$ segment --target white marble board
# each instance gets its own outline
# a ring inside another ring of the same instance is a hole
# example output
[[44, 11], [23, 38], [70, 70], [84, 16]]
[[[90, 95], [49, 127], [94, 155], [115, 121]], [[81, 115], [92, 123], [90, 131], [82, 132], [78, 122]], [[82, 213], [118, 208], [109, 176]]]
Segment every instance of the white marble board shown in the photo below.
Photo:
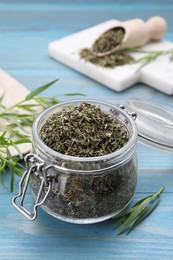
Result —
[[[110, 20], [103, 23], [79, 32], [64, 38], [51, 42], [48, 47], [50, 56], [57, 60], [90, 77], [104, 85], [118, 92], [122, 91], [138, 82], [144, 83], [152, 87], [169, 95], [173, 95], [173, 62], [170, 61], [168, 56], [160, 56], [157, 60], [138, 70], [140, 64], [126, 65], [116, 67], [112, 69], [102, 68], [88, 62], [86, 62], [80, 58], [79, 53], [80, 49], [85, 48], [90, 48], [95, 40], [99, 37], [98, 36], [106, 30], [116, 25], [120, 21], [114, 20]], [[152, 51], [168, 50], [173, 48], [173, 43], [168, 41], [159, 41], [161, 42], [152, 43], [148, 44], [142, 48], [143, 50]], [[138, 53], [130, 53], [136, 59], [144, 56], [144, 54]]]

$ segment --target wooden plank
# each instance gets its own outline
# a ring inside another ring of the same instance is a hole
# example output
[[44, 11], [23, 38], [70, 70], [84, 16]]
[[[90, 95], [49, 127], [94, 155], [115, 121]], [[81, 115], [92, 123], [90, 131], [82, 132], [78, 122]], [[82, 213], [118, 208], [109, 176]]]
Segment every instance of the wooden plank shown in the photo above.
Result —
[[[146, 195], [151, 194], [157, 191], [162, 186], [166, 187], [165, 188], [163, 193], [173, 193], [173, 173], [172, 169], [163, 169], [165, 170], [159, 169], [141, 169], [141, 167], [138, 174], [138, 178], [136, 190], [136, 195], [134, 196]], [[0, 189], [0, 194], [8, 194], [10, 190], [9, 184], [10, 182], [10, 174], [7, 175], [9, 176], [5, 176], [5, 189]], [[18, 176], [15, 176], [14, 193], [18, 193], [18, 186], [20, 179]], [[31, 191], [27, 192], [31, 194]]]
[[[151, 5], [147, 5], [141, 3], [133, 5], [130, 3], [124, 5], [115, 3], [109, 4], [103, 3], [99, 5], [95, 4], [79, 4], [75, 5], [71, 3], [67, 5], [68, 4], [57, 4], [59, 3], [51, 4], [48, 3], [39, 5], [39, 4], [27, 4], [22, 5], [19, 3], [10, 4], [0, 3], [0, 30], [12, 31], [14, 30], [19, 31], [33, 31], [54, 30], [58, 30], [58, 28], [62, 28], [65, 30], [71, 28], [71, 33], [85, 28], [95, 24], [100, 23], [106, 20], [113, 19], [121, 20], [133, 18], [135, 11], [138, 12], [138, 17], [145, 19], [155, 14], [165, 17], [170, 25], [171, 27], [172, 21], [172, 10], [173, 6], [169, 4], [160, 5], [155, 2], [155, 3]], [[71, 19], [73, 23], [68, 24]], [[14, 17], [14, 10], [15, 12], [15, 20]], [[89, 17], [88, 12], [91, 12]], [[22, 22], [24, 19], [25, 23]], [[94, 14], [97, 12], [97, 15]]]
[[25, 98], [25, 97], [29, 92], [23, 85], [13, 78], [3, 70], [0, 70], [0, 96], [2, 95], [4, 96], [2, 102], [3, 105], [6, 106], [11, 106], [19, 102]]
[[[132, 0], [103, 1], [93, 0], [84, 1], [74, 0], [72, 4], [69, 0], [58, 1], [52, 0], [0, 0], [0, 67], [4, 69], [30, 90], [59, 77], [61, 79], [44, 94], [48, 96], [57, 95], [60, 100], [70, 99], [63, 94], [77, 92], [86, 94], [86, 98], [97, 98], [114, 103], [126, 102], [128, 98], [133, 97], [145, 98], [173, 107], [172, 98], [153, 90], [142, 84], [138, 84], [125, 92], [119, 94], [50, 59], [47, 53], [48, 42], [68, 35], [90, 26], [112, 18], [123, 19], [131, 18], [137, 15], [145, 19], [152, 15], [162, 15], [168, 20], [169, 30], [166, 39], [173, 41], [173, 26], [172, 13], [173, 7], [172, 0], [152, 0], [148, 2]], [[76, 225], [63, 222], [53, 218], [40, 209], [38, 219], [32, 222], [28, 221], [13, 208], [11, 202], [13, 194], [9, 192], [10, 174], [6, 173], [5, 182], [6, 188], [0, 187], [0, 260], [29, 260], [33, 259], [40, 260], [49, 259], [62, 260], [94, 260], [98, 259], [105, 260], [128, 260], [132, 259], [147, 260], [172, 260], [173, 252], [173, 208], [172, 204], [173, 198], [173, 162], [172, 154], [164, 153], [138, 144], [139, 173], [137, 191], [133, 201], [138, 199], [159, 189], [161, 185], [166, 186], [159, 207], [127, 237], [124, 233], [121, 237], [116, 235], [116, 230], [113, 230], [114, 220], [91, 225]], [[30, 193], [26, 204], [31, 207], [33, 200], [32, 195]], [[14, 191], [17, 192], [19, 178], [16, 178]]]
[[[11, 3], [9, 4], [18, 3], [29, 3], [27, 4], [36, 3], [40, 3], [38, 4], [46, 3], [53, 4], [53, 5], [57, 3], [58, 4], [70, 4], [69, 0], [4, 0], [0, 0], [0, 3]], [[86, 4], [86, 1], [84, 0], [74, 0], [73, 3], [74, 7], [75, 6], [79, 4]], [[164, 1], [159, 1], [159, 5], [172, 4], [172, 0], [166, 0], [163, 2]], [[119, 4], [129, 4], [129, 0], [116, 0], [116, 3]], [[145, 3], [141, 0], [135, 1], [137, 0], [130, 0], [130, 4], [143, 3], [141, 4]], [[88, 0], [87, 3], [92, 4], [98, 4], [98, 0]], [[148, 4], [148, 5], [153, 4], [158, 4], [158, 0], [150, 0], [150, 1]], [[107, 0], [106, 4], [107, 3], [109, 5], [112, 3], [116, 4], [114, 0]], [[105, 0], [99, 0], [99, 4], [105, 4]]]
[[[20, 83], [19, 82], [4, 71], [0, 69], [0, 96], [3, 96], [2, 103], [3, 106], [7, 107], [11, 107], [15, 104], [21, 101], [26, 97], [29, 92], [29, 90], [27, 89]], [[21, 154], [25, 154], [29, 152], [31, 149], [31, 144], [25, 143], [27, 144], [22, 144], [18, 145], [19, 148], [21, 152]], [[18, 155], [18, 153], [14, 147], [10, 146], [8, 151], [10, 151], [12, 156], [14, 156]], [[30, 135], [31, 131], [28, 127], [24, 128], [20, 130], [21, 133]], [[13, 109], [13, 113], [24, 113], [22, 112], [24, 111], [17, 108]], [[4, 127], [0, 129], [0, 134], [1, 134], [5, 131], [8, 135], [8, 131], [9, 130]], [[3, 123], [3, 127], [4, 126], [9, 122], [5, 119], [1, 119], [1, 123]]]
[[[29, 3], [27, 4], [36, 3], [42, 4], [43, 3], [48, 3], [54, 5], [55, 3], [60, 4], [60, 3], [63, 4], [67, 5], [70, 4], [69, 0], [5, 0], [5, 3], [11, 3], [9, 4], [18, 3]], [[84, 0], [74, 0], [73, 2], [73, 6], [76, 7], [76, 5], [81, 4], [86, 4], [86, 1]], [[125, 4], [129, 4], [129, 0], [116, 0], [116, 4], [121, 4], [121, 5]], [[166, 0], [163, 2], [164, 1], [160, 2], [159, 1], [159, 5], [172, 4], [172, 0]], [[135, 1], [137, 0], [130, 0], [130, 4], [142, 3], [142, 4], [145, 3], [141, 0]], [[98, 4], [98, 0], [88, 0], [87, 3], [92, 4]], [[147, 4], [149, 5], [153, 4], [157, 4], [158, 6], [158, 0], [149, 0], [151, 1]], [[115, 4], [115, 1], [113, 0], [107, 0], [106, 3], [108, 5], [113, 4], [111, 3]], [[101, 4], [105, 4], [105, 0], [99, 0], [99, 5]], [[4, 3], [4, 0], [0, 0], [0, 3]]]
[[[172, 204], [173, 194], [163, 194], [160, 206], [128, 236], [124, 234], [120, 236], [116, 235], [117, 230], [113, 230], [115, 221], [111, 220], [96, 224], [88, 225], [80, 225], [70, 224], [53, 218], [40, 209], [37, 221], [27, 221], [24, 217], [17, 213], [15, 209], [5, 206], [11, 199], [11, 194], [1, 195], [0, 206], [0, 212], [4, 212], [0, 216], [0, 230], [1, 236], [0, 251], [1, 259], [14, 259], [12, 260], [24, 259], [28, 260], [33, 259], [81, 259], [128, 259], [156, 259], [160, 260], [171, 259], [173, 251], [173, 224], [172, 220], [173, 208]], [[135, 196], [135, 200], [141, 198], [144, 194]], [[30, 206], [31, 202], [27, 204]]]

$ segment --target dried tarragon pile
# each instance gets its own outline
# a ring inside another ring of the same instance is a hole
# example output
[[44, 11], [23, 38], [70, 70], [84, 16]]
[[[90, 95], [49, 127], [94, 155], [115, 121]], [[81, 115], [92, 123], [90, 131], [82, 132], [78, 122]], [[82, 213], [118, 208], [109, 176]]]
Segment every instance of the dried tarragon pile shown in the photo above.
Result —
[[61, 153], [73, 156], [84, 157], [90, 157], [99, 156], [103, 155], [108, 154], [117, 150], [124, 146], [128, 140], [128, 134], [126, 129], [124, 125], [116, 118], [111, 116], [107, 113], [103, 111], [98, 107], [85, 102], [83, 102], [78, 106], [74, 107], [70, 106], [65, 109], [65, 111], [55, 113], [51, 117], [47, 119], [40, 132], [40, 136], [43, 141], [46, 145], [52, 149]]

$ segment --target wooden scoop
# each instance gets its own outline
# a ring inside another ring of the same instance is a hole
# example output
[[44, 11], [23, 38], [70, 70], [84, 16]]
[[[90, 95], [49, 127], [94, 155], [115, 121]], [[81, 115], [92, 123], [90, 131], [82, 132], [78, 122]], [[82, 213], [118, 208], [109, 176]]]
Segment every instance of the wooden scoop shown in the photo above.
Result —
[[130, 20], [120, 23], [117, 24], [116, 27], [113, 27], [103, 33], [102, 35], [110, 30], [114, 30], [121, 29], [124, 31], [124, 37], [121, 44], [110, 50], [105, 52], [94, 52], [95, 56], [101, 57], [112, 54], [116, 51], [126, 47], [140, 47], [144, 45], [150, 41], [158, 41], [162, 39], [164, 35], [167, 30], [167, 23], [165, 19], [161, 17], [157, 16], [153, 16], [155, 17], [152, 17], [146, 22], [140, 19], [136, 19]]

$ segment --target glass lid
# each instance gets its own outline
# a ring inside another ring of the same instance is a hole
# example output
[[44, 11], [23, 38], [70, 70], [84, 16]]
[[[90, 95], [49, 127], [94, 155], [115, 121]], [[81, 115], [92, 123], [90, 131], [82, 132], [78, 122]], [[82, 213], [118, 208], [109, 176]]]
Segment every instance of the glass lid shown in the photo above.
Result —
[[173, 152], [173, 109], [172, 111], [166, 108], [159, 105], [154, 104], [150, 102], [138, 99], [130, 99], [127, 104], [127, 110], [132, 111], [137, 113], [136, 124], [137, 124], [139, 140], [143, 143], [163, 150], [163, 149], [169, 151]]

